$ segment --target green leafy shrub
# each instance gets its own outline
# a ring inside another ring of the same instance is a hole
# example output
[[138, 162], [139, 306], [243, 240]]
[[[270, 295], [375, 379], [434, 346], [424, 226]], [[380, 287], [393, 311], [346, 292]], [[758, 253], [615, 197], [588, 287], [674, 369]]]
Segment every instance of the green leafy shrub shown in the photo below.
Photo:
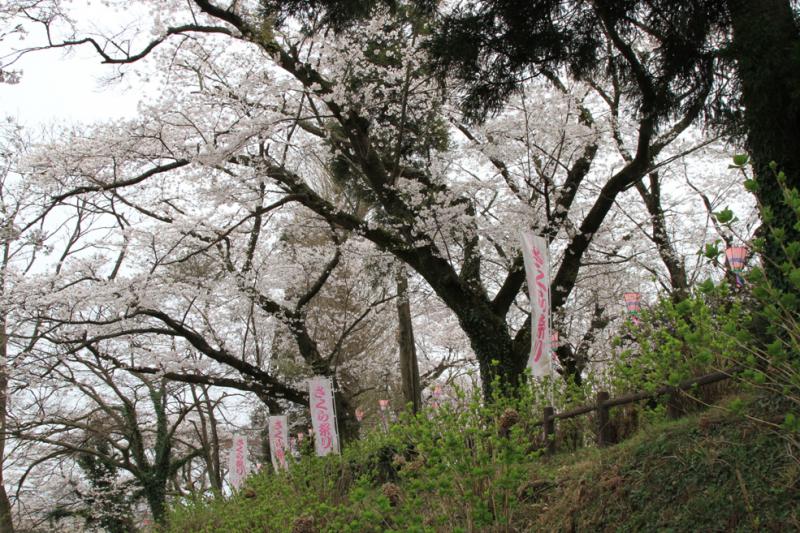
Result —
[[435, 409], [427, 409], [418, 415], [403, 414], [387, 434], [377, 429], [345, 448], [341, 457], [305, 457], [293, 463], [288, 473], [263, 472], [250, 478], [245, 488], [230, 498], [199, 498], [179, 503], [171, 511], [167, 531], [291, 531], [295, 526], [321, 532], [420, 531], [509, 531], [520, 502], [519, 492], [536, 466], [542, 445], [541, 428], [532, 425], [538, 420], [546, 394], [539, 387], [525, 388], [511, 398], [496, 396], [490, 404], [483, 403], [479, 391], [468, 393], [458, 389], [454, 398]]
[[[736, 383], [781, 401], [784, 406], [784, 428], [792, 440], [797, 433], [800, 408], [800, 272], [800, 242], [789, 241], [781, 228], [770, 226], [770, 212], [762, 209], [763, 228], [749, 246], [753, 254], [752, 265], [744, 276], [745, 283], [740, 287], [730, 276], [719, 282], [707, 280], [697, 286], [690, 297], [677, 303], [668, 298], [661, 299], [650, 311], [643, 314], [639, 325], [628, 325], [619, 340], [624, 347], [611, 372], [613, 387], [617, 392], [642, 389], [654, 390], [665, 385], [674, 386], [686, 379], [711, 372], [736, 368]], [[785, 259], [780, 265], [768, 264], [772, 272], [781, 272], [781, 280], [769, 276], [756, 258], [763, 257], [767, 238], [780, 244]], [[786, 203], [795, 215], [794, 223], [800, 230], [800, 193], [786, 186], [786, 177], [773, 166]], [[690, 391], [686, 394], [707, 404], [720, 398], [719, 394], [731, 389], [729, 385]], [[745, 174], [746, 159], [738, 156], [733, 162], [745, 175], [747, 188], [752, 191], [760, 186], [758, 181]], [[704, 255], [717, 263], [722, 252], [716, 245], [707, 245]], [[733, 220], [733, 213], [726, 209], [716, 216], [723, 226]]]
[[712, 285], [704, 284], [701, 288], [684, 300], [677, 303], [668, 298], [663, 298], [649, 311], [643, 314], [640, 324], [629, 328], [624, 334], [628, 344], [616, 360], [611, 373], [614, 389], [618, 391], [643, 390], [654, 390], [665, 385], [675, 386], [687, 379], [717, 370], [727, 369], [737, 362], [741, 344], [750, 342], [749, 325], [752, 319], [751, 312], [742, 299], [732, 294], [726, 284]]

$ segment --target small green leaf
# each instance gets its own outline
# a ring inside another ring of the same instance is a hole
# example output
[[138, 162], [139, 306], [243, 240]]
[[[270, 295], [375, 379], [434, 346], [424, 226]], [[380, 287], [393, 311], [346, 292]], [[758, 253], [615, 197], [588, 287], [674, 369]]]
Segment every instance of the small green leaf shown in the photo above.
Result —
[[[678, 313], [682, 315], [687, 315], [691, 310], [691, 302], [688, 300], [684, 300], [676, 304], [675, 308]], [[709, 279], [705, 281], [710, 281]]]
[[716, 244], [706, 244], [704, 254], [707, 258], [711, 259], [715, 259], [719, 255], [720, 251]]
[[707, 279], [698, 285], [698, 288], [701, 293], [708, 294], [714, 291], [715, 286], [713, 280]]
[[734, 165], [741, 167], [747, 164], [749, 160], [749, 158], [747, 154], [737, 154], [733, 156], [733, 161]]
[[795, 268], [790, 272], [788, 277], [790, 282], [797, 287], [800, 288], [800, 268]]
[[787, 293], [789, 292], [781, 294], [780, 299], [781, 306], [786, 309], [790, 310], [794, 310], [798, 305], [798, 297], [793, 293]]
[[775, 227], [771, 228], [771, 234], [773, 238], [777, 241], [783, 241], [785, 237], [785, 229], [783, 228], [778, 227]]
[[786, 253], [788, 257], [792, 260], [797, 260], [800, 256], [800, 242], [795, 241], [790, 243], [786, 246]]
[[729, 407], [732, 412], [737, 414], [742, 412], [744, 407], [744, 403], [742, 399], [740, 398], [736, 398], [730, 402]]
[[792, 413], [787, 413], [784, 418], [783, 427], [786, 431], [795, 432], [800, 431], [800, 420]]
[[727, 207], [719, 212], [715, 213], [715, 216], [720, 224], [726, 224], [732, 221], [734, 217], [733, 211]]
[[771, 224], [774, 219], [774, 214], [772, 209], [768, 206], [763, 206], [761, 214], [763, 222], [766, 224]]
[[776, 340], [771, 343], [767, 345], [767, 354], [772, 358], [781, 359], [785, 356], [785, 351], [782, 343], [780, 340]]

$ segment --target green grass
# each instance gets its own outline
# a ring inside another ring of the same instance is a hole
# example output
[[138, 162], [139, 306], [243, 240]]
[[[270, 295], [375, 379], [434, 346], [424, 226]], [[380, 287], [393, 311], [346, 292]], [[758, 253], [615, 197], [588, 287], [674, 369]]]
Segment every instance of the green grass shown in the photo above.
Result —
[[[523, 421], [516, 425], [510, 439], [497, 436], [496, 425], [448, 413], [439, 421], [418, 420], [394, 431], [391, 436], [373, 435], [347, 450], [341, 460], [304, 459], [294, 467], [290, 477], [267, 474], [252, 477], [246, 490], [235, 497], [199, 500], [173, 507], [167, 532], [264, 532], [281, 531], [336, 532], [429, 531], [433, 532], [602, 531], [800, 531], [800, 459], [798, 451], [783, 434], [739, 414], [717, 409], [673, 422], [655, 422], [621, 444], [605, 449], [590, 448], [546, 458], [530, 452]], [[755, 413], [753, 405], [744, 412]]]
[[620, 445], [604, 450], [585, 451], [555, 459], [548, 473], [557, 484], [528, 503], [526, 520], [518, 529], [536, 531], [789, 531], [800, 530], [800, 460], [780, 435], [744, 418], [715, 412], [709, 412], [702, 415], [652, 427]]

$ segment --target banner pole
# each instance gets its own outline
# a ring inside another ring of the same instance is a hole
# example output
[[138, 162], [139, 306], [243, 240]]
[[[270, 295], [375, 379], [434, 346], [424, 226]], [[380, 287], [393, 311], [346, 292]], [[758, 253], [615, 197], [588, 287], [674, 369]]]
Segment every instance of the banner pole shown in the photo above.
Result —
[[333, 377], [328, 377], [329, 380], [333, 398], [332, 404], [334, 424], [337, 437], [336, 442], [337, 454], [341, 456], [341, 432], [339, 431], [338, 420], [338, 415], [336, 403], [336, 388], [335, 383]]

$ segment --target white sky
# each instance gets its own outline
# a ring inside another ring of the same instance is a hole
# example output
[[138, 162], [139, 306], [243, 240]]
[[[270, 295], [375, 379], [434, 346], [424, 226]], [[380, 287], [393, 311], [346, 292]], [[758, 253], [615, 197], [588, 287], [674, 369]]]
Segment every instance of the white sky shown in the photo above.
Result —
[[40, 126], [55, 123], [65, 124], [77, 122], [87, 123], [107, 119], [133, 115], [136, 111], [138, 96], [125, 81], [108, 84], [102, 81], [116, 74], [114, 67], [101, 64], [98, 58], [87, 47], [67, 54], [62, 50], [41, 51], [24, 56], [14, 67], [22, 70], [22, 80], [16, 85], [0, 84], [0, 118], [12, 117], [23, 126], [34, 129]]
[[[0, 84], [0, 119], [11, 117], [30, 130], [49, 124], [87, 123], [135, 115], [140, 92], [131, 88], [141, 84], [140, 80], [134, 80], [132, 71], [120, 80], [109, 83], [118, 73], [116, 66], [102, 64], [91, 45], [86, 44], [75, 48], [55, 50], [44, 50], [26, 54], [12, 65], [12, 70], [22, 70], [22, 80], [16, 85]], [[138, 28], [137, 20], [149, 21], [142, 6], [132, 6], [126, 2], [95, 3], [88, 0], [77, 0], [64, 6], [69, 8], [69, 15], [79, 22], [79, 32], [93, 34], [118, 32], [120, 28]], [[0, 57], [7, 60], [13, 51], [46, 44], [42, 26], [20, 19], [27, 33], [23, 40], [12, 34], [0, 43]], [[54, 27], [53, 39], [58, 42], [65, 37]]]

